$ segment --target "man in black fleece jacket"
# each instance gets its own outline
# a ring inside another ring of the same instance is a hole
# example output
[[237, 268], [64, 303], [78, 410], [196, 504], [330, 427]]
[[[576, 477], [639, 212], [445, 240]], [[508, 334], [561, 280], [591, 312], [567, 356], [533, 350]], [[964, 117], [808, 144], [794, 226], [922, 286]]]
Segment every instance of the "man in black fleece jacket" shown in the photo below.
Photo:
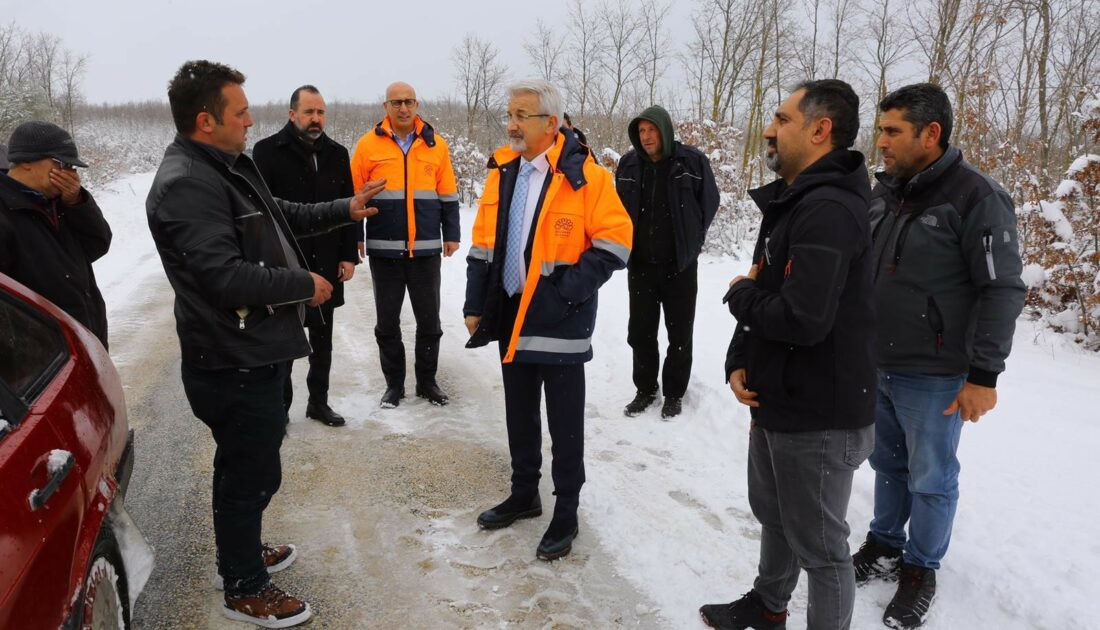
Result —
[[666, 110], [656, 105], [646, 109], [628, 125], [628, 134], [635, 148], [622, 157], [616, 170], [616, 189], [633, 222], [635, 239], [628, 266], [629, 306], [628, 342], [633, 351], [633, 379], [638, 393], [624, 409], [625, 416], [637, 416], [657, 400], [659, 364], [658, 329], [663, 308], [668, 339], [668, 346], [661, 376], [664, 399], [661, 416], [667, 419], [679, 415], [691, 372], [694, 322], [697, 293], [697, 259], [719, 204], [718, 189], [707, 157], [699, 149], [676, 142], [671, 118]]
[[873, 450], [875, 390], [871, 248], [868, 208], [870, 189], [863, 155], [850, 149], [858, 131], [858, 98], [847, 83], [835, 80], [803, 82], [781, 106], [764, 135], [768, 142], [767, 165], [782, 178], [750, 193], [764, 214], [750, 272], [733, 280], [726, 299], [738, 323], [726, 362], [726, 374], [737, 400], [751, 408], [752, 423], [748, 461], [748, 491], [751, 508], [762, 527], [759, 572], [752, 591], [734, 603], [704, 606], [700, 611], [709, 626], [724, 628], [776, 628], [785, 626], [787, 603], [803, 568], [809, 576], [808, 629], [844, 629], [850, 626], [856, 581], [847, 540], [850, 531], [845, 520], [854, 472]]

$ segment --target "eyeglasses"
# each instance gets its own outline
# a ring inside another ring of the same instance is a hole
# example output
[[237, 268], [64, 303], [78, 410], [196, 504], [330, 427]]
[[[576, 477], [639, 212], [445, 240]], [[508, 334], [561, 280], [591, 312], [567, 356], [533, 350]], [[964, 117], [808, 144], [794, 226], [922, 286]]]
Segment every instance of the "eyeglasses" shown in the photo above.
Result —
[[55, 158], [50, 158], [52, 162], [56, 163], [57, 167], [61, 170], [75, 170], [75, 166], [63, 163], [63, 162]]
[[528, 114], [520, 112], [515, 114], [507, 113], [502, 115], [500, 118], [501, 123], [506, 126], [513, 120], [519, 124], [524, 124], [529, 118], [543, 118], [551, 116], [551, 114]]
[[387, 101], [389, 105], [395, 109], [399, 109], [403, 106], [410, 108], [414, 107], [418, 103], [416, 99], [408, 98], [406, 99], [393, 99]]

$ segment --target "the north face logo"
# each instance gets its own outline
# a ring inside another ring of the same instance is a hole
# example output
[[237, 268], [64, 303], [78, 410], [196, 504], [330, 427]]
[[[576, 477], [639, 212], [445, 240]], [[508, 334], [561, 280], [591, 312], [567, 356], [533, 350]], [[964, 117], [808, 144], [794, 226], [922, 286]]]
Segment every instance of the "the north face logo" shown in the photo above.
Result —
[[554, 224], [555, 235], [560, 239], [565, 239], [569, 237], [574, 227], [574, 222], [570, 219], [562, 217], [556, 220]]
[[928, 226], [934, 228], [938, 227], [938, 221], [936, 217], [932, 215], [924, 215], [919, 217], [919, 221]]

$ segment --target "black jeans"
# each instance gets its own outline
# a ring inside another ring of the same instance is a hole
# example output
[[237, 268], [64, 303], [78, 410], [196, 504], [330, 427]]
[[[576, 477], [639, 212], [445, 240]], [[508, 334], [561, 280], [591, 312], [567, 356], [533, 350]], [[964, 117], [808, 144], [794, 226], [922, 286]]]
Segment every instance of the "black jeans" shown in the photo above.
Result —
[[[306, 382], [309, 395], [308, 402], [315, 404], [327, 404], [332, 360], [333, 309], [329, 309], [324, 315], [325, 323], [306, 327], [312, 352], [308, 358], [309, 366]], [[289, 411], [293, 398], [293, 389], [291, 375], [293, 363], [288, 363], [288, 371], [284, 391], [284, 407]]]
[[[511, 485], [513, 494], [528, 496], [538, 492], [542, 459], [541, 439], [542, 435], [541, 406], [542, 390], [546, 393], [547, 423], [552, 442], [552, 478], [557, 498], [554, 515], [576, 516], [580, 490], [585, 480], [583, 457], [584, 434], [585, 380], [584, 364], [541, 364], [512, 362], [502, 365], [508, 439], [512, 470]], [[505, 298], [501, 331], [511, 331], [518, 307], [518, 297]], [[503, 333], [498, 347], [502, 358], [507, 352], [508, 335]]]
[[393, 258], [369, 257], [376, 311], [375, 335], [378, 343], [382, 369], [388, 387], [403, 387], [406, 371], [405, 352], [401, 337], [400, 316], [406, 290], [409, 295], [416, 323], [415, 360], [415, 374], [418, 383], [427, 385], [435, 382], [442, 331], [439, 317], [440, 305], [440, 281], [441, 255], [414, 258]]
[[261, 555], [262, 515], [281, 483], [280, 449], [285, 433], [286, 412], [282, 404], [283, 387], [288, 370], [287, 362], [274, 365], [248, 369], [200, 370], [183, 365], [181, 370], [184, 389], [194, 414], [210, 428], [217, 446], [214, 458], [213, 489], [213, 519], [220, 574], [224, 577], [226, 594], [254, 594], [270, 580]]
[[668, 346], [661, 376], [664, 396], [682, 398], [686, 392], [691, 370], [694, 320], [696, 307], [698, 263], [694, 263], [682, 272], [676, 272], [675, 263], [653, 263], [631, 260], [628, 270], [629, 304], [628, 343], [633, 351], [633, 380], [638, 392], [655, 392], [658, 388], [658, 370], [660, 359], [658, 343], [658, 328], [663, 307]]

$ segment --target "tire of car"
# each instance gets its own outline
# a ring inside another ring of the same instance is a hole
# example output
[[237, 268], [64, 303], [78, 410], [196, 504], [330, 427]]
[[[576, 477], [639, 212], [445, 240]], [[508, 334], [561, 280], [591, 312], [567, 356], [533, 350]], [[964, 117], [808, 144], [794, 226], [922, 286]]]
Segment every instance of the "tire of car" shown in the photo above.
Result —
[[79, 627], [83, 630], [130, 630], [130, 618], [128, 586], [120, 551], [108, 518], [104, 521], [92, 553], [79, 604], [81, 615], [81, 623]]

